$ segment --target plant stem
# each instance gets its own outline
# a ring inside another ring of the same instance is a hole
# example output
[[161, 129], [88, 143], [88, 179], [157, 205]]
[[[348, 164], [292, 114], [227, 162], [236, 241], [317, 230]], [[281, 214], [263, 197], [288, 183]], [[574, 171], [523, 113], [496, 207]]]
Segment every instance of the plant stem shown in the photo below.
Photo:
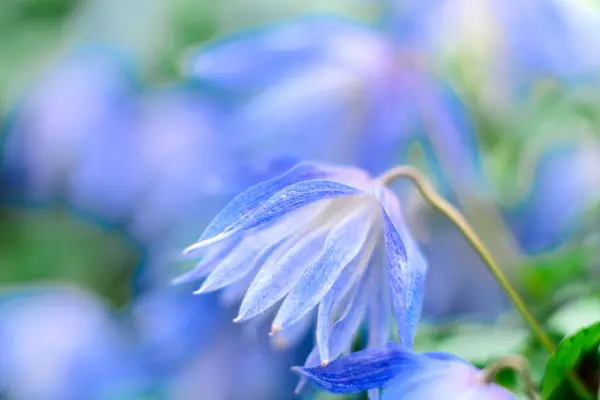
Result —
[[[425, 200], [433, 207], [442, 213], [453, 222], [479, 255], [487, 266], [489, 270], [507, 295], [539, 341], [550, 354], [556, 352], [556, 346], [543, 329], [537, 320], [529, 311], [523, 300], [505, 276], [501, 269], [492, 256], [490, 252], [463, 215], [434, 189], [430, 182], [415, 168], [410, 166], [396, 166], [378, 178], [386, 186], [399, 179], [409, 179], [414, 183]], [[590, 399], [588, 391], [573, 372], [569, 372], [568, 378], [572, 385], [574, 390], [585, 399]]]
[[494, 277], [506, 293], [517, 309], [539, 340], [548, 351], [552, 354], [556, 349], [554, 343], [543, 330], [540, 325], [527, 308], [524, 302], [508, 280], [483, 243], [460, 212], [440, 195], [437, 192], [432, 186], [420, 173], [417, 169], [409, 166], [399, 166], [390, 170], [380, 178], [381, 182], [388, 185], [393, 181], [401, 178], [405, 178], [414, 182], [422, 196], [436, 209], [444, 214], [456, 225], [475, 250], [481, 257]]
[[499, 359], [486, 366], [483, 372], [482, 380], [486, 383], [493, 383], [498, 373], [504, 370], [509, 369], [518, 373], [523, 384], [523, 388], [527, 396], [531, 400], [536, 400], [537, 398], [534, 384], [531, 379], [529, 371], [530, 370], [528, 361], [524, 357], [517, 355], [511, 355]]

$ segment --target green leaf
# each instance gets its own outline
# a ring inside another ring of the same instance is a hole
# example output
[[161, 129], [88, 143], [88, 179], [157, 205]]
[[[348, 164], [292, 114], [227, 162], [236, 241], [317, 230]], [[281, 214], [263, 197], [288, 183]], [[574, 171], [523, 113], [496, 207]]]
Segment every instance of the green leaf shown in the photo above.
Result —
[[526, 296], [531, 302], [545, 304], [551, 299], [555, 297], [556, 293], [565, 288], [565, 282], [575, 282], [586, 274], [590, 261], [594, 256], [592, 249], [584, 245], [574, 245], [565, 248], [553, 254], [539, 257], [531, 260], [520, 269], [521, 273], [520, 279], [522, 286], [526, 291]]
[[427, 350], [431, 350], [447, 352], [455, 354], [474, 364], [481, 366], [492, 360], [510, 353], [519, 353], [526, 345], [529, 334], [526, 330], [518, 327], [491, 326], [476, 324], [469, 324], [467, 325], [460, 325], [445, 338], [439, 341]]
[[59, 206], [34, 208], [0, 208], [0, 284], [20, 284], [43, 281], [63, 281], [74, 282], [91, 289], [112, 301], [114, 305], [120, 306], [127, 303], [131, 296], [131, 277], [141, 256], [135, 244], [117, 229], [102, 225], [97, 221], [70, 212]]
[[586, 386], [587, 390], [597, 396], [600, 365], [598, 357], [598, 348], [600, 344], [600, 321], [579, 331], [573, 335], [566, 337], [559, 345], [558, 349], [550, 358], [547, 364], [541, 387], [542, 399], [547, 400], [581, 399], [573, 389], [573, 385], [568, 378], [569, 372], [577, 373], [580, 382]]
[[563, 335], [570, 335], [575, 333], [579, 330], [597, 321], [600, 321], [600, 299], [596, 298], [584, 298], [569, 302], [552, 315], [548, 321], [548, 326], [553, 330]]

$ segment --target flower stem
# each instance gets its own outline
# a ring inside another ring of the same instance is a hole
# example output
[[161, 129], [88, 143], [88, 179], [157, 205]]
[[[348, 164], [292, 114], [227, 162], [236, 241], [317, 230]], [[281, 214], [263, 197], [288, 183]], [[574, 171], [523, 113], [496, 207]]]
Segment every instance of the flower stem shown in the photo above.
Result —
[[[431, 184], [416, 168], [406, 165], [402, 165], [391, 169], [379, 177], [379, 181], [385, 185], [389, 185], [394, 181], [400, 179], [409, 179], [414, 183], [425, 200], [434, 208], [442, 213], [453, 222], [486, 264], [489, 270], [517, 309], [533, 333], [548, 352], [552, 354], [557, 350], [554, 343], [546, 333], [535, 317], [530, 313], [521, 297], [506, 277], [492, 256], [490, 252], [466, 219], [459, 211], [436, 191]], [[584, 399], [591, 399], [587, 388], [579, 380], [577, 376], [571, 371], [566, 375], [576, 393]]]
[[[435, 190], [429, 181], [416, 169], [410, 166], [398, 166], [389, 170], [378, 178], [386, 186], [399, 179], [409, 179], [414, 183], [425, 200], [433, 207], [442, 213], [454, 223], [486, 264], [489, 270], [512, 302], [539, 341], [550, 354], [556, 352], [556, 346], [543, 329], [538, 321], [530, 312], [521, 297], [506, 277], [486, 246], [462, 214]], [[585, 399], [590, 399], [588, 391], [572, 371], [568, 376], [574, 390]]]
[[384, 175], [380, 177], [381, 182], [388, 185], [393, 181], [401, 178], [405, 178], [413, 181], [424, 198], [436, 209], [444, 214], [456, 225], [485, 263], [490, 271], [544, 347], [552, 354], [556, 349], [554, 343], [543, 330], [540, 325], [527, 308], [523, 300], [506, 277], [484, 244], [461, 213], [438, 193], [429, 182], [422, 176], [418, 170], [410, 166], [399, 166], [390, 170]]
[[498, 373], [504, 370], [510, 369], [518, 373], [523, 384], [523, 388], [529, 400], [536, 400], [537, 398], [535, 387], [530, 375], [530, 370], [528, 361], [524, 357], [517, 355], [511, 355], [499, 359], [486, 366], [483, 372], [482, 380], [486, 383], [490, 383], [494, 382]]

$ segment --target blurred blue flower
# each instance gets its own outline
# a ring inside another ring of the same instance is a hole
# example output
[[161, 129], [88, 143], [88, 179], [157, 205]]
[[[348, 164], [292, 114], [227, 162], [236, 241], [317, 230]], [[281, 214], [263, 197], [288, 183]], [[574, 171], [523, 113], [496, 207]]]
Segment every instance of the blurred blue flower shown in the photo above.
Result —
[[64, 191], [67, 177], [77, 166], [95, 136], [110, 132], [117, 126], [127, 113], [135, 87], [131, 72], [131, 66], [126, 57], [110, 49], [98, 47], [86, 47], [72, 53], [40, 77], [12, 112], [10, 121], [6, 128], [2, 153], [2, 174], [3, 190], [20, 199], [43, 201], [55, 198]]
[[246, 321], [263, 313], [282, 301], [272, 325], [274, 343], [285, 346], [291, 338], [297, 338], [310, 327], [311, 313], [317, 307], [317, 346], [306, 363], [326, 363], [349, 349], [352, 339], [364, 316], [368, 311], [369, 339], [371, 345], [381, 345], [389, 339], [392, 308], [395, 312], [399, 337], [404, 345], [411, 346], [420, 313], [426, 264], [404, 224], [398, 201], [392, 192], [360, 170], [353, 168], [301, 162], [285, 174], [255, 186], [235, 198], [209, 225], [197, 243], [188, 247], [185, 252], [189, 257], [203, 252], [202, 260], [191, 271], [177, 279], [178, 283], [206, 278], [197, 294], [224, 289], [223, 295], [231, 299], [243, 299], [236, 322]]
[[223, 128], [219, 111], [203, 94], [192, 88], [175, 88], [168, 90], [142, 93], [136, 100], [131, 124], [96, 137], [93, 146], [83, 153], [83, 160], [77, 169], [70, 175], [68, 197], [77, 207], [111, 219], [127, 220], [128, 228], [134, 237], [147, 244], [178, 230], [183, 235], [187, 215], [209, 215], [246, 185], [242, 183], [245, 178], [239, 171], [228, 150], [229, 138]]
[[81, 289], [67, 286], [50, 285], [3, 289], [0, 296], [0, 392], [12, 399], [44, 399], [48, 400], [126, 398], [148, 394], [151, 381], [139, 355], [132, 337], [126, 333], [119, 322], [97, 298]]
[[474, 319], [487, 321], [492, 320], [510, 307], [508, 299], [470, 243], [447, 217], [426, 207], [407, 213], [410, 228], [417, 240], [425, 258], [430, 266], [427, 275], [423, 308], [423, 320], [438, 324], [455, 320]]
[[592, 140], [577, 141], [577, 140], [566, 142], [562, 141], [548, 147], [542, 156], [536, 168], [529, 197], [512, 214], [514, 229], [522, 246], [530, 253], [534, 254], [555, 249], [569, 240], [581, 224], [586, 211], [600, 203], [600, 143]]
[[427, 147], [429, 157], [439, 157], [442, 167], [450, 169], [451, 180], [469, 181], [472, 188], [482, 182], [478, 148], [466, 108], [455, 92], [432, 72], [431, 63], [407, 51], [384, 32], [349, 21], [332, 17], [306, 17], [273, 27], [233, 35], [197, 50], [191, 57], [189, 74], [194, 80], [216, 89], [231, 106], [229, 131], [237, 138], [234, 148], [238, 157], [253, 165], [272, 158], [287, 157], [355, 165], [375, 175], [402, 161], [411, 142], [418, 140]]
[[320, 366], [309, 368], [294, 368], [297, 372], [325, 390], [336, 393], [352, 393], [372, 389], [384, 388], [382, 400], [400, 400], [435, 399], [460, 400], [513, 400], [517, 398], [505, 389], [493, 383], [485, 383], [482, 372], [462, 359], [447, 353], [415, 353], [396, 345], [390, 345], [382, 349], [369, 349], [357, 352], [337, 360], [324, 367]]
[[269, 398], [286, 399], [292, 397], [294, 382], [288, 371], [291, 365], [300, 362], [298, 350], [285, 352], [272, 349], [265, 337], [256, 335], [257, 329], [267, 329], [261, 325], [236, 326], [231, 324], [232, 312], [229, 299], [223, 297], [220, 305], [216, 296], [192, 296], [190, 285], [172, 286], [165, 278], [165, 273], [171, 273], [169, 258], [173, 254], [160, 251], [160, 247], [151, 247], [146, 262], [138, 275], [137, 289], [131, 305], [131, 323], [149, 366], [155, 375], [160, 378], [162, 387], [168, 398], [195, 399], [199, 393], [212, 400], [240, 400], [250, 398]]
[[379, 173], [393, 164], [394, 151], [389, 141], [396, 142], [404, 119], [409, 118], [410, 99], [407, 92], [403, 91], [402, 69], [394, 46], [376, 31], [352, 22], [330, 17], [313, 17], [299, 19], [279, 26], [247, 32], [232, 36], [202, 48], [191, 56], [189, 75], [194, 79], [219, 90], [232, 107], [230, 129], [236, 136], [237, 155], [252, 164], [258, 164], [268, 158], [291, 157], [357, 165], [373, 174]]
[[572, 79], [592, 74], [596, 75], [600, 70], [600, 52], [594, 44], [600, 39], [600, 14], [590, 5], [586, 5], [582, 2], [569, 2], [537, 0], [528, 2], [512, 1], [492, 2], [492, 10], [502, 25], [508, 53], [507, 61], [512, 64], [511, 77], [530, 83], [537, 79], [549, 78]]

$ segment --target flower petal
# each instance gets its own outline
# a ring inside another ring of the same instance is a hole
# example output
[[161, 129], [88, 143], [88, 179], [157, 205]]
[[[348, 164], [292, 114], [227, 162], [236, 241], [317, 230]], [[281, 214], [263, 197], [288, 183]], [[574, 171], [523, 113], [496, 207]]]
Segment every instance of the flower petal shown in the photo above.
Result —
[[419, 357], [424, 357], [425, 368], [415, 372], [398, 375], [383, 392], [383, 400], [395, 400], [434, 399], [441, 398], [451, 400], [515, 400], [514, 395], [497, 385], [493, 384], [486, 384], [480, 380], [480, 373], [476, 368], [452, 355], [437, 353], [436, 358], [431, 354], [423, 354]]
[[222, 242], [208, 249], [202, 260], [197, 263], [193, 269], [173, 280], [173, 284], [181, 284], [202, 279], [212, 272], [222, 260], [240, 244], [241, 238], [233, 238], [230, 240]]
[[271, 246], [265, 246], [264, 242], [255, 236], [250, 236], [243, 239], [241, 243], [221, 261], [204, 282], [200, 289], [193, 293], [197, 294], [206, 293], [218, 290], [235, 282], [245, 277], [260, 264], [261, 260], [265, 260], [265, 257], [270, 254]]
[[375, 251], [374, 257], [371, 261], [370, 271], [372, 275], [370, 282], [371, 288], [369, 292], [373, 294], [369, 299], [369, 304], [368, 313], [369, 317], [368, 326], [369, 331], [368, 336], [368, 347], [372, 347], [379, 348], [385, 345], [389, 341], [392, 311], [391, 297], [389, 292], [388, 275], [385, 261], [380, 258], [383, 252]]
[[360, 193], [357, 189], [337, 182], [326, 180], [319, 180], [315, 179], [298, 183], [290, 186], [277, 193], [271, 198], [242, 226], [244, 230], [250, 229], [264, 225], [281, 217], [295, 210], [318, 201], [344, 196], [354, 195]]
[[[371, 254], [376, 244], [372, 240], [369, 246], [365, 246], [359, 255], [344, 269], [331, 289], [319, 304], [316, 332], [316, 340], [321, 362], [328, 362], [331, 358], [329, 351], [330, 349], [330, 339], [332, 331], [335, 314], [344, 302], [353, 302], [354, 294], [350, 293], [352, 288], [356, 288], [356, 282], [363, 277], [369, 260], [372, 256]], [[342, 318], [348, 312], [342, 313]]]
[[426, 263], [415, 242], [404, 224], [397, 198], [387, 189], [383, 188], [376, 193], [382, 204], [386, 247], [388, 262], [388, 277], [394, 308], [400, 342], [405, 346], [412, 347], [416, 327], [420, 318], [422, 302], [424, 294], [424, 284], [426, 269]]
[[233, 230], [244, 224], [248, 218], [270, 198], [276, 193], [293, 184], [313, 179], [321, 179], [328, 176], [328, 171], [316, 164], [302, 163], [296, 166], [284, 174], [267, 181], [257, 184], [236, 197], [214, 218], [200, 238], [195, 247], [200, 247], [199, 243], [206, 241], [219, 235]]
[[201, 49], [191, 57], [188, 73], [191, 77], [204, 80], [227, 89], [241, 90], [245, 93], [253, 89], [259, 90], [268, 85], [276, 84], [293, 72], [308, 69], [311, 65], [329, 63], [338, 65], [346, 70], [360, 69], [377, 62], [381, 63], [379, 52], [373, 51], [372, 57], [367, 57], [355, 47], [350, 49], [355, 51], [349, 55], [345, 54], [338, 43], [341, 39], [350, 37], [356, 42], [361, 40], [370, 45], [368, 50], [376, 50], [385, 43], [377, 33], [362, 25], [343, 19], [319, 16], [310, 16], [265, 29], [250, 30], [241, 35], [236, 35], [234, 40], [229, 39], [218, 41]]
[[[348, 302], [342, 315], [339, 319], [333, 326], [331, 330], [329, 344], [330, 348], [329, 353], [332, 360], [343, 353], [349, 351], [355, 333], [358, 329], [363, 319], [369, 291], [368, 293], [369, 286], [366, 280], [359, 280], [349, 294]], [[315, 346], [305, 361], [305, 367], [311, 367], [319, 364], [320, 359], [319, 348]], [[301, 378], [296, 390], [297, 394], [302, 388], [306, 382], [306, 378]]]
[[[376, 214], [379, 210], [375, 210], [371, 202], [365, 201], [355, 210], [342, 221], [338, 223], [328, 236], [322, 254], [307, 269], [284, 301], [274, 321], [272, 326], [283, 328], [294, 323], [316, 306], [332, 287], [342, 272], [355, 257], [363, 250], [363, 246], [369, 246], [368, 241], [376, 240], [378, 236], [372, 234], [373, 227], [378, 220]], [[368, 260], [370, 254], [367, 254], [364, 260]]]
[[[204, 240], [202, 239], [187, 249], [193, 249], [200, 248], [218, 242], [239, 232], [263, 226], [273, 222], [291, 212], [308, 205], [322, 200], [345, 196], [353, 195], [360, 192], [356, 189], [351, 187], [337, 182], [326, 180], [313, 179], [297, 183], [287, 187], [276, 193], [270, 198], [256, 211], [250, 216], [242, 216], [240, 220], [235, 223], [224, 231], [210, 238]], [[297, 228], [297, 226], [291, 226], [290, 229]]]
[[319, 229], [304, 235], [296, 235], [291, 238], [278, 249], [259, 271], [256, 277], [252, 282], [242, 302], [236, 321], [243, 321], [251, 318], [263, 312], [280, 300], [291, 290], [309, 264], [322, 250], [328, 231], [327, 229]]
[[304, 338], [312, 325], [314, 317], [314, 313], [310, 312], [303, 317], [297, 322], [285, 330], [279, 331], [272, 335], [272, 342], [276, 348], [283, 349], [292, 347]]
[[321, 388], [334, 393], [351, 393], [383, 387], [398, 376], [402, 376], [417, 373], [427, 365], [425, 358], [406, 350], [396, 345], [390, 345], [383, 349], [368, 349], [354, 353], [334, 361], [324, 367], [320, 366], [304, 368], [294, 367], [294, 371], [304, 376]]

